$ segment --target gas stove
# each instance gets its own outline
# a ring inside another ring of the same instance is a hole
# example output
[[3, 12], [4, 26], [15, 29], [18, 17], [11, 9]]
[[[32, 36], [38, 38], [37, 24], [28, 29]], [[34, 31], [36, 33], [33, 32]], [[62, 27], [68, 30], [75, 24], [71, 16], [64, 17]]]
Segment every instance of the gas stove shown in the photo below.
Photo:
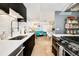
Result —
[[77, 55], [79, 55], [79, 45], [72, 42], [71, 41], [68, 45], [68, 49], [70, 50]]
[[[75, 55], [78, 55], [79, 57], [79, 42], [77, 40], [76, 42], [77, 38], [76, 40], [72, 37], [73, 38], [69, 37], [60, 37], [62, 38], [61, 42], [64, 47], [70, 51]], [[73, 39], [74, 39], [74, 40], [73, 41]], [[78, 40], [79, 40], [79, 39], [78, 38]]]

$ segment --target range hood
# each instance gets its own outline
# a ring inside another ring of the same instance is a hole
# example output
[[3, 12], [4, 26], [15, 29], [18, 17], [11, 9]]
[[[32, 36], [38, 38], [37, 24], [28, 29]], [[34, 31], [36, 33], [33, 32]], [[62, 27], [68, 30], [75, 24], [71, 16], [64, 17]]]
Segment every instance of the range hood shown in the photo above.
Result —
[[79, 11], [79, 3], [78, 3], [74, 5], [71, 9], [71, 11]]
[[70, 5], [69, 6], [66, 10], [67, 11], [79, 11], [79, 3], [73, 3]]

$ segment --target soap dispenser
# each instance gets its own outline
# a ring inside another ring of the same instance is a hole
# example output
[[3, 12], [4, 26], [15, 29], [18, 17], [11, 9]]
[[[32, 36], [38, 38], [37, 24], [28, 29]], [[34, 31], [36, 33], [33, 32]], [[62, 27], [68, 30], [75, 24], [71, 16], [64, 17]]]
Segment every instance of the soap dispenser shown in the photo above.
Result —
[[26, 34], [26, 27], [24, 27], [24, 34]]

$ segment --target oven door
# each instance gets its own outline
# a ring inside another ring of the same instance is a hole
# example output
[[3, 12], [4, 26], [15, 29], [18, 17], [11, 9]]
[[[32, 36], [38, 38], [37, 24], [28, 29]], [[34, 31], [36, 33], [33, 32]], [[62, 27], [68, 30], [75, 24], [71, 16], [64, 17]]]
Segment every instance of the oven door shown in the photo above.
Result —
[[71, 54], [65, 50], [64, 49], [64, 54], [62, 55], [67, 56], [71, 56]]
[[64, 54], [64, 48], [61, 46], [59, 46], [59, 50], [58, 54], [59, 56], [63, 56]]
[[59, 48], [59, 56], [70, 56], [72, 55], [61, 46]]

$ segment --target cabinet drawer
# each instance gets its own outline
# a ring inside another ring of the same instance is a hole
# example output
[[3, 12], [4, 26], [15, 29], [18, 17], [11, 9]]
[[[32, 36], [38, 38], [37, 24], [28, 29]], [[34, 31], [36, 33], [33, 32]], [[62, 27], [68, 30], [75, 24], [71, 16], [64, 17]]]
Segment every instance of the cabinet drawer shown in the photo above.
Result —
[[18, 55], [23, 51], [24, 47], [22, 46], [19, 47], [10, 54], [9, 56], [17, 56]]
[[21, 50], [15, 55], [18, 56], [23, 56], [23, 51], [25, 47], [21, 47]]

